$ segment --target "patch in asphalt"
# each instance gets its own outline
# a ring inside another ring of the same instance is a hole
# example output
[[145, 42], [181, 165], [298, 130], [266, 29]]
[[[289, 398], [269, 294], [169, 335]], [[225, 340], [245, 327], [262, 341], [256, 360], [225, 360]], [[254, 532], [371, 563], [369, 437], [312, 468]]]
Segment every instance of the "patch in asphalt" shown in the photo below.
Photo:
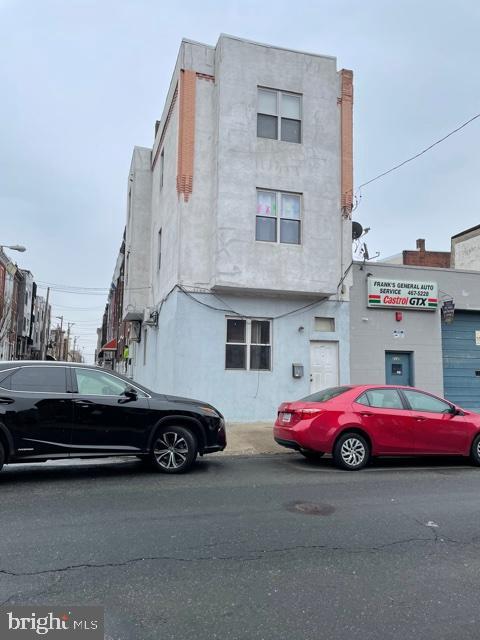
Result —
[[301, 513], [306, 515], [327, 516], [333, 514], [336, 509], [332, 506], [327, 504], [321, 503], [314, 503], [294, 501], [286, 505], [287, 510], [296, 513]]

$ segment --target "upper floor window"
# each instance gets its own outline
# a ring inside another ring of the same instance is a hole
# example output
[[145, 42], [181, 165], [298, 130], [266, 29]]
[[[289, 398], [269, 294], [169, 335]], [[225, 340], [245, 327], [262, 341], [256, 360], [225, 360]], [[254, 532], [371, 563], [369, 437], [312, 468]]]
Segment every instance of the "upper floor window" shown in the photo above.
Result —
[[301, 143], [302, 95], [275, 90], [262, 88], [258, 88], [257, 125], [257, 136], [260, 137], [297, 143]]
[[256, 235], [256, 240], [261, 241], [286, 243], [291, 244], [301, 244], [301, 195], [292, 193], [261, 190], [257, 190]]

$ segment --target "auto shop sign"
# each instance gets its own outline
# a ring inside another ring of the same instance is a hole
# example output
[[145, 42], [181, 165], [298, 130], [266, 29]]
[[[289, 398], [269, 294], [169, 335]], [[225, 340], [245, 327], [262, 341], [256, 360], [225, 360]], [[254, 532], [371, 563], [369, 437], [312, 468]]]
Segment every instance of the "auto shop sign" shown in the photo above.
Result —
[[435, 311], [438, 307], [438, 287], [437, 283], [433, 282], [398, 280], [388, 280], [373, 276], [368, 276], [368, 307], [397, 308], [416, 310]]

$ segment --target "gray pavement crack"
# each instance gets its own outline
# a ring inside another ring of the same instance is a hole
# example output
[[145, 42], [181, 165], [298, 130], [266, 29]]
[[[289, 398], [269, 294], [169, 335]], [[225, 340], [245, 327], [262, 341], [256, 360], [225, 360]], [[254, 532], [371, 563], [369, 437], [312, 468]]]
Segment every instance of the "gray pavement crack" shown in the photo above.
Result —
[[308, 551], [341, 552], [353, 554], [372, 553], [377, 553], [392, 547], [407, 544], [418, 543], [437, 544], [437, 537], [412, 537], [394, 541], [380, 545], [369, 547], [353, 547], [318, 545], [296, 545], [272, 549], [259, 549], [240, 554], [217, 556], [213, 555], [205, 556], [195, 556], [187, 558], [171, 555], [143, 556], [116, 562], [94, 563], [83, 563], [68, 565], [63, 567], [24, 572], [5, 569], [0, 569], [0, 575], [6, 575], [16, 577], [28, 577], [54, 573], [62, 573], [82, 569], [116, 568], [143, 562], [168, 561], [183, 563], [230, 561], [239, 561], [243, 562], [259, 560], [271, 554], [280, 554], [304, 550]]

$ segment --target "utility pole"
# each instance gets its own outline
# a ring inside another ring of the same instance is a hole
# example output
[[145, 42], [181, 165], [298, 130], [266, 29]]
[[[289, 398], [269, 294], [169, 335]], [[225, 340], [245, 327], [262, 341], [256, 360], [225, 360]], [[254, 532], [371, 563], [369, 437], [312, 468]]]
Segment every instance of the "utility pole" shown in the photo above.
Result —
[[69, 361], [70, 341], [70, 331], [72, 326], [74, 326], [74, 323], [70, 323], [69, 321], [68, 325], [67, 334], [66, 353], [66, 359], [67, 363]]
[[75, 361], [76, 355], [76, 350], [77, 336], [74, 337], [73, 355], [73, 361]]
[[47, 290], [45, 307], [44, 314], [44, 320], [42, 330], [41, 340], [40, 359], [45, 360], [46, 359], [47, 341], [47, 331], [48, 311], [49, 301], [50, 287], [48, 287]]
[[60, 328], [59, 333], [57, 330], [57, 335], [58, 347], [57, 351], [58, 359], [62, 361], [63, 353], [63, 319], [64, 319], [63, 315], [61, 316], [57, 316], [56, 318], [61, 320]]

